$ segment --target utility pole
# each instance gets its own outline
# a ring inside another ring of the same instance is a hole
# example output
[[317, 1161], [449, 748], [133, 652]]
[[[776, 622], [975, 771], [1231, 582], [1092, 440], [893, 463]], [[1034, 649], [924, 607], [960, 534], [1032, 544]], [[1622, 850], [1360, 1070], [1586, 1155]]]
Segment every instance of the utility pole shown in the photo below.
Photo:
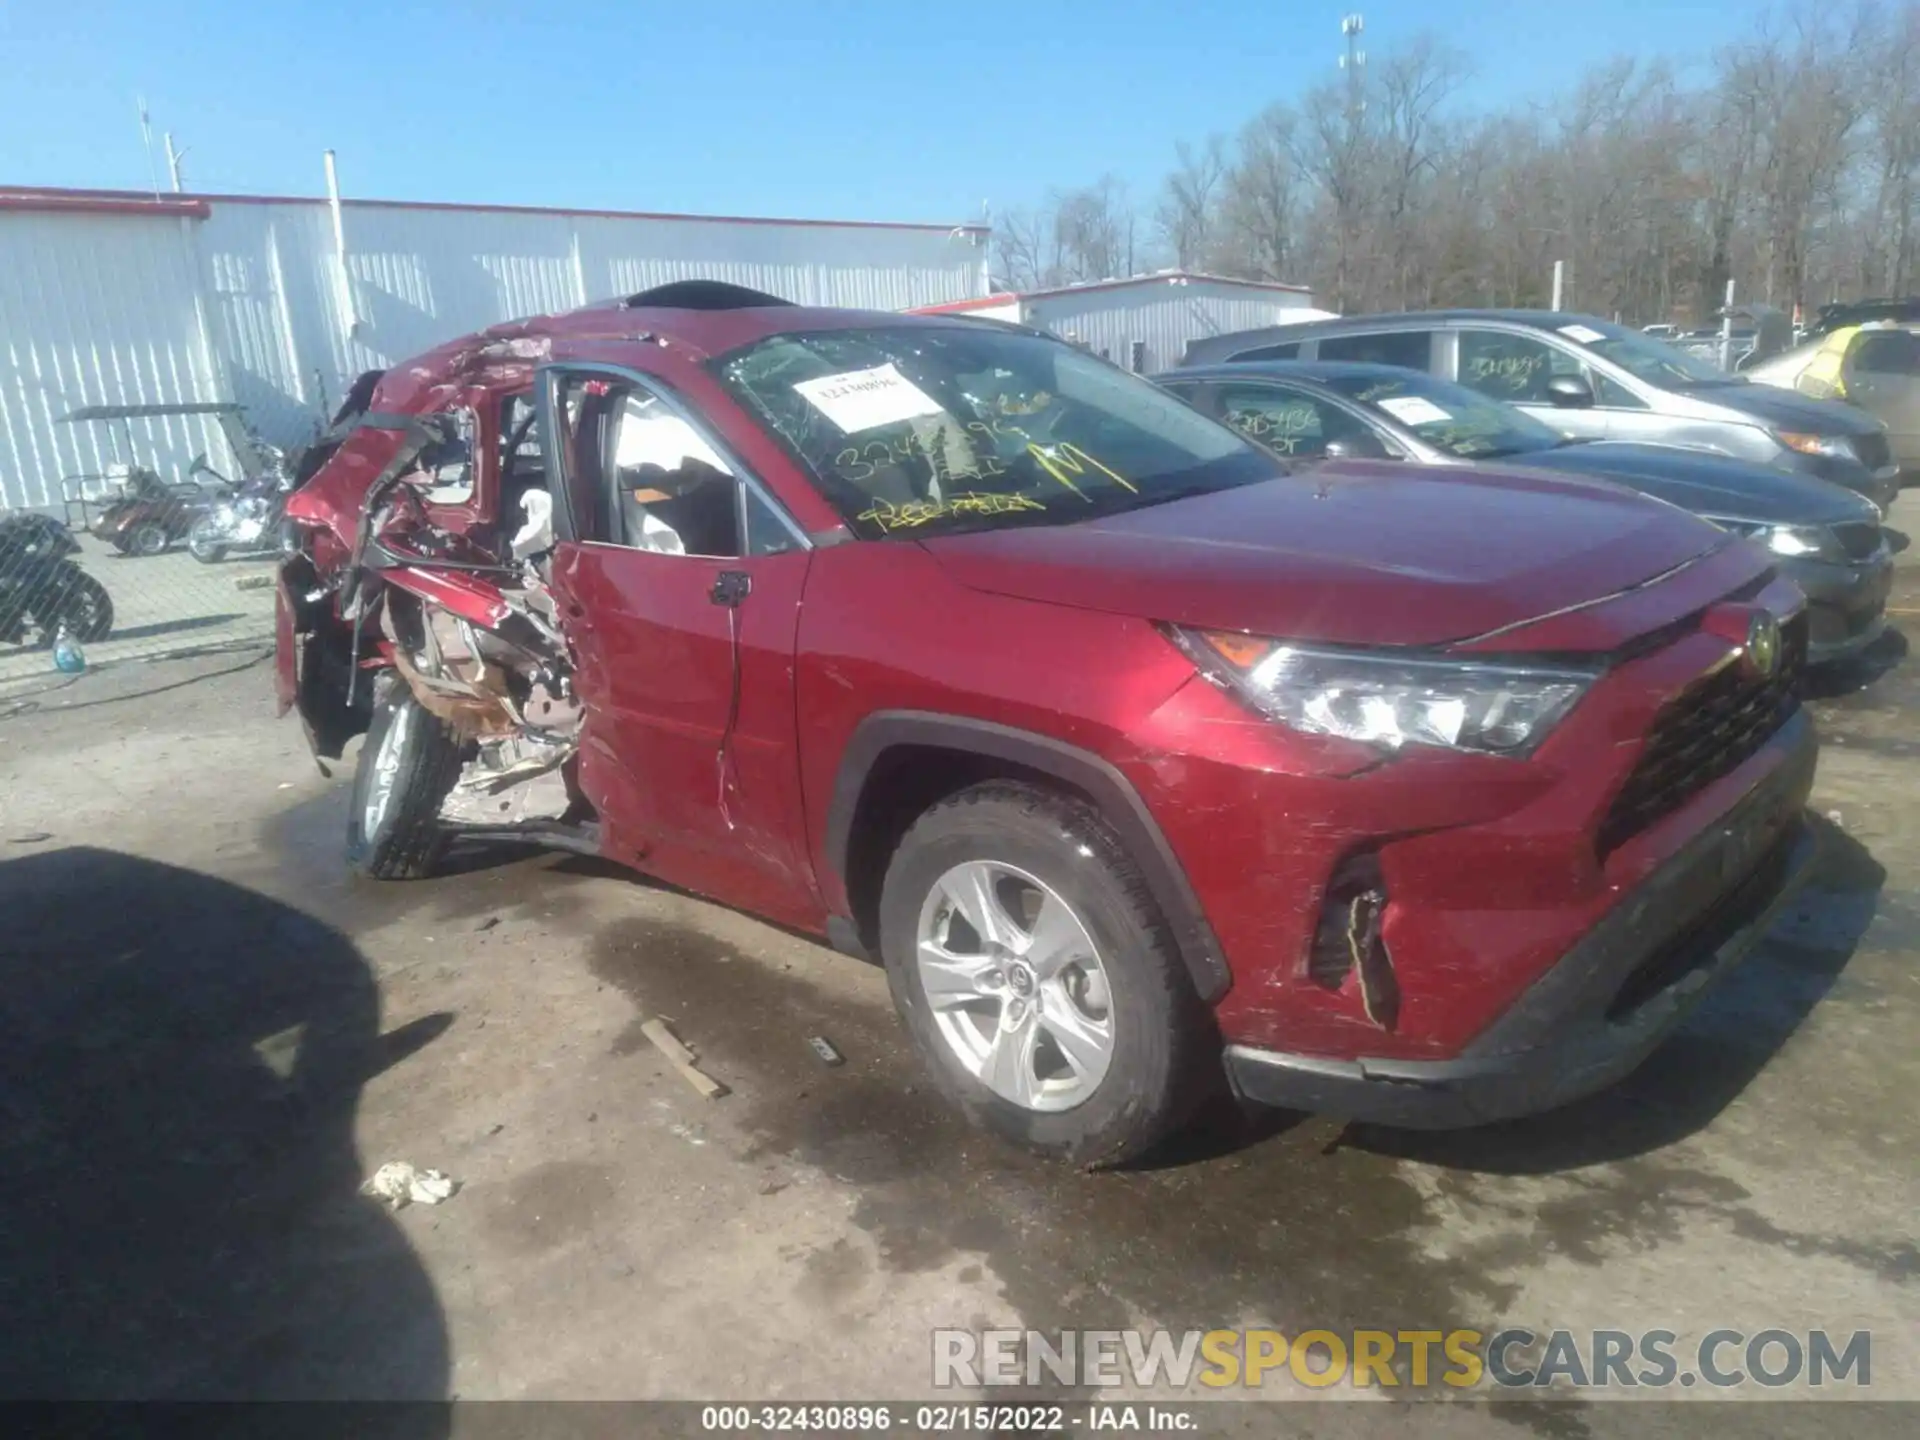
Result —
[[1342, 18], [1341, 31], [1346, 43], [1346, 52], [1339, 61], [1348, 81], [1345, 151], [1341, 164], [1342, 176], [1336, 278], [1337, 302], [1344, 311], [1350, 304], [1349, 283], [1350, 255], [1355, 238], [1352, 212], [1361, 126], [1364, 112], [1363, 69], [1366, 57], [1358, 45], [1365, 26], [1362, 14], [1352, 13]]
[[173, 191], [180, 194], [184, 191], [183, 172], [181, 164], [185, 151], [176, 149], [173, 136], [170, 131], [163, 134], [165, 152]]
[[1341, 67], [1347, 74], [1349, 91], [1348, 108], [1349, 137], [1357, 133], [1359, 119], [1364, 108], [1362, 78], [1362, 71], [1365, 61], [1365, 53], [1357, 47], [1364, 28], [1364, 17], [1357, 12], [1342, 18], [1341, 31], [1346, 41], [1346, 53], [1340, 60]]
[[154, 197], [157, 201], [160, 193], [155, 162], [149, 113], [143, 96], [136, 96], [136, 105], [149, 172], [150, 185]]
[[1564, 260], [1555, 260], [1553, 264], [1550, 309], [1557, 312], [1563, 309], [1564, 281]]

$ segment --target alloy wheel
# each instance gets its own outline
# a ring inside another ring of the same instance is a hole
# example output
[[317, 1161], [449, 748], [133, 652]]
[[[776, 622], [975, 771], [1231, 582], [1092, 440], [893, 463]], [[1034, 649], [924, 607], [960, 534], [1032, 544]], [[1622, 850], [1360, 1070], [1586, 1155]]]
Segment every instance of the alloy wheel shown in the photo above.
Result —
[[916, 965], [939, 1034], [962, 1066], [1001, 1098], [1027, 1109], [1045, 1112], [1066, 1111], [1090, 1098], [1106, 1075], [1114, 1049], [1114, 1022], [1107, 973], [1087, 926], [1061, 896], [1032, 874], [1003, 862], [977, 859], [951, 868], [936, 881], [922, 905], [917, 931]]

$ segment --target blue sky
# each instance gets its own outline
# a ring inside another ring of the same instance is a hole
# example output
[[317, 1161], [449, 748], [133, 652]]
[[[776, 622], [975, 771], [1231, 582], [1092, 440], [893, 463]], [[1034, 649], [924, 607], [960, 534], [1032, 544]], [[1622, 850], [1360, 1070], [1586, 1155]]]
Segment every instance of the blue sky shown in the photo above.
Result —
[[185, 147], [190, 189], [319, 194], [322, 149], [335, 147], [348, 196], [608, 208], [953, 222], [1036, 202], [1047, 190], [1117, 172], [1144, 200], [1170, 165], [1175, 141], [1233, 129], [1263, 106], [1337, 74], [1340, 15], [1362, 8], [1373, 53], [1429, 28], [1476, 57], [1470, 105], [1553, 100], [1593, 59], [1659, 52], [1697, 64], [1758, 19], [1760, 0], [1613, 0], [1574, 6], [1536, 0], [1038, 0], [600, 0], [589, 4], [417, 3], [110, 0], [0, 0], [0, 183], [143, 188], [149, 183], [133, 96]]

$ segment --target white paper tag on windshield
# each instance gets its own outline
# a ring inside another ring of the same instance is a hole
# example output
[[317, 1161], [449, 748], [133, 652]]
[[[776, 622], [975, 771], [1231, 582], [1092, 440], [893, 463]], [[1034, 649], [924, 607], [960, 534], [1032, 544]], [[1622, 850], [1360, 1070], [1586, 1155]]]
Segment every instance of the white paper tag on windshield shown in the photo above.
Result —
[[793, 389], [847, 434], [854, 434], [899, 421], [942, 413], [940, 405], [890, 364], [832, 375], [796, 383]]
[[1424, 397], [1414, 396], [1384, 397], [1377, 402], [1379, 407], [1403, 423], [1409, 425], [1415, 425], [1447, 421], [1453, 418], [1450, 413]]
[[1600, 342], [1606, 338], [1603, 334], [1583, 325], [1572, 324], [1559, 327], [1559, 333], [1567, 336], [1582, 344], [1592, 344]]

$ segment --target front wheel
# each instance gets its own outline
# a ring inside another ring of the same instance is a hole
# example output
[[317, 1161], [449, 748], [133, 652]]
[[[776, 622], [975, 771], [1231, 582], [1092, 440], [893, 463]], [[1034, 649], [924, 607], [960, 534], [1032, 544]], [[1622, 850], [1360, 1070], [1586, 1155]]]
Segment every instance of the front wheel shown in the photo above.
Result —
[[63, 627], [73, 639], [84, 644], [104, 640], [110, 634], [114, 621], [114, 610], [110, 594], [99, 580], [74, 566], [66, 565], [62, 569], [49, 597], [36, 603], [33, 608], [34, 617], [47, 641], [52, 641]]
[[126, 535], [125, 553], [140, 557], [156, 556], [165, 552], [171, 544], [166, 528], [158, 522], [146, 520], [133, 528]]
[[461, 744], [444, 723], [424, 709], [405, 686], [390, 679], [383, 682], [358, 759], [350, 802], [347, 851], [348, 864], [363, 875], [384, 880], [423, 878], [431, 874], [444, 851], [448, 836], [437, 815], [463, 764]]
[[941, 1088], [980, 1124], [1029, 1149], [1089, 1166], [1114, 1165], [1142, 1155], [1185, 1120], [1204, 1091], [1208, 1056], [1218, 1052], [1207, 1018], [1141, 873], [1097, 811], [1080, 800], [1026, 784], [989, 781], [934, 806], [911, 827], [890, 863], [881, 901], [881, 946], [896, 1007]]
[[203, 564], [216, 564], [225, 558], [227, 547], [221, 541], [218, 523], [209, 516], [195, 521], [188, 533], [188, 549], [193, 558]]

